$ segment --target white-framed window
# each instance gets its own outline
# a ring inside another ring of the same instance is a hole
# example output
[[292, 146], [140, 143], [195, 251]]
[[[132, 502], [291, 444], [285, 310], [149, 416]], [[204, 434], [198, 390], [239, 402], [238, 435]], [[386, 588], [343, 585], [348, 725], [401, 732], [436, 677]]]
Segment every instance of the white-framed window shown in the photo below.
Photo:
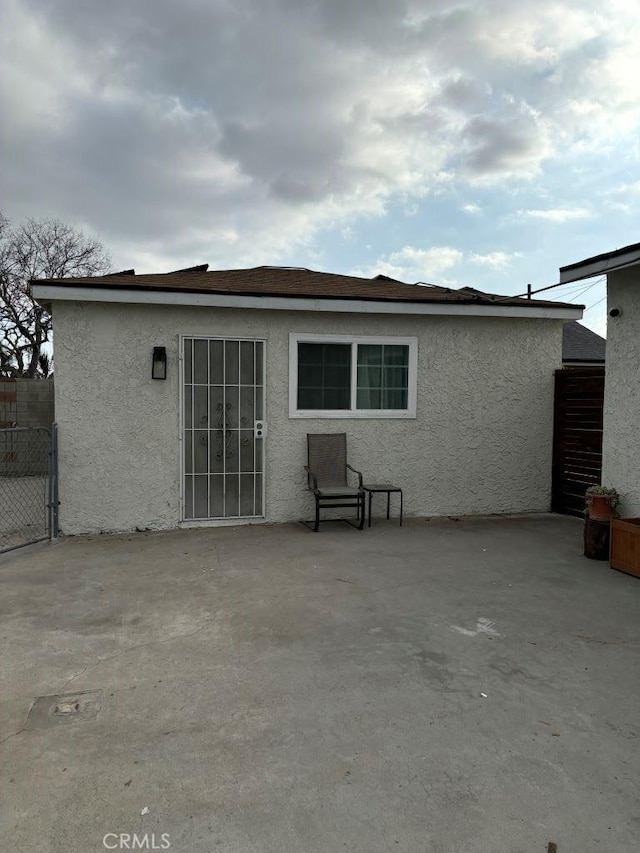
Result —
[[290, 333], [289, 348], [289, 416], [294, 418], [416, 418], [417, 342], [416, 337], [345, 336]]

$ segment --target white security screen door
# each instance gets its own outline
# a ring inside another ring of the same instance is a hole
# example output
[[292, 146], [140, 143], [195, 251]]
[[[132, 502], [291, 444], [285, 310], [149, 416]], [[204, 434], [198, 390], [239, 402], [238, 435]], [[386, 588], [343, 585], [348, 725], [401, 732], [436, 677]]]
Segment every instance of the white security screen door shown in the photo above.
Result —
[[264, 368], [265, 346], [263, 341], [213, 338], [183, 338], [183, 520], [259, 517], [263, 515], [264, 461]]

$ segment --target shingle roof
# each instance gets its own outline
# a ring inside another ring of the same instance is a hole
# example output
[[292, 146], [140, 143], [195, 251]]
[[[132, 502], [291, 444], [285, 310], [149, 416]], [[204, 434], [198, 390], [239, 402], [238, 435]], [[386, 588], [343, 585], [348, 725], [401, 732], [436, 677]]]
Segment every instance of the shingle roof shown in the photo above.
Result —
[[562, 358], [563, 362], [605, 362], [606, 340], [588, 328], [575, 321], [565, 322], [563, 329], [563, 337]]
[[636, 243], [608, 252], [593, 256], [571, 264], [560, 267], [560, 273], [572, 270], [588, 264], [592, 264], [598, 262], [614, 261], [618, 258], [626, 254], [640, 250], [640, 243]]
[[[424, 284], [405, 284], [381, 275], [371, 279], [314, 271], [304, 268], [262, 266], [250, 269], [222, 270], [207, 271], [202, 267], [161, 274], [131, 274], [130, 269], [116, 275], [74, 278], [32, 280], [32, 284], [72, 287], [87, 287], [114, 290], [147, 290], [255, 296], [269, 296], [323, 299], [348, 299], [422, 303], [454, 302], [460, 304], [500, 304], [506, 306], [539, 307], [544, 306], [565, 307], [563, 303], [489, 294], [467, 287], [456, 289]], [[567, 306], [574, 309], [584, 307], [572, 304]]]

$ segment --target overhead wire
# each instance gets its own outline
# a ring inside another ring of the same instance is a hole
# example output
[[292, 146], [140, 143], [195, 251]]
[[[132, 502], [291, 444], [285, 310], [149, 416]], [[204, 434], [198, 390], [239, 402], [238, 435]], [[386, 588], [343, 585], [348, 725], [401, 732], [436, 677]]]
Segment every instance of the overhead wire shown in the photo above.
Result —
[[570, 299], [567, 301], [572, 302], [587, 292], [595, 286], [603, 281], [605, 277], [602, 276], [598, 279], [597, 279], [592, 283], [583, 288]]
[[[500, 297], [500, 301], [504, 300], [526, 298], [545, 291], [568, 285], [574, 284], [578, 281], [585, 281], [584, 277], [577, 279], [567, 282], [560, 282], [520, 294]], [[640, 264], [640, 259], [637, 258], [621, 264], [615, 264], [614, 270], [617, 270]], [[602, 270], [597, 281], [603, 280], [608, 272], [612, 271], [609, 267], [609, 262], [615, 261], [615, 258], [610, 258]]]
[[605, 296], [604, 296], [591, 305], [586, 308], [584, 313], [585, 313], [591, 310], [602, 302], [607, 298], [605, 293]]

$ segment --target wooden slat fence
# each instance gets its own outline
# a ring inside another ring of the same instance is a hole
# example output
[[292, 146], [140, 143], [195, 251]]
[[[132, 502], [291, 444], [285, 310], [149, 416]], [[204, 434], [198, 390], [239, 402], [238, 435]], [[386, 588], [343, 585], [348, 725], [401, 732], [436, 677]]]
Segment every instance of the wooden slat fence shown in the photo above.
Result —
[[589, 486], [601, 484], [604, 387], [604, 367], [589, 368], [573, 368], [557, 370], [555, 376], [554, 436], [552, 490], [552, 511], [572, 515], [582, 515], [584, 510], [584, 493]]

